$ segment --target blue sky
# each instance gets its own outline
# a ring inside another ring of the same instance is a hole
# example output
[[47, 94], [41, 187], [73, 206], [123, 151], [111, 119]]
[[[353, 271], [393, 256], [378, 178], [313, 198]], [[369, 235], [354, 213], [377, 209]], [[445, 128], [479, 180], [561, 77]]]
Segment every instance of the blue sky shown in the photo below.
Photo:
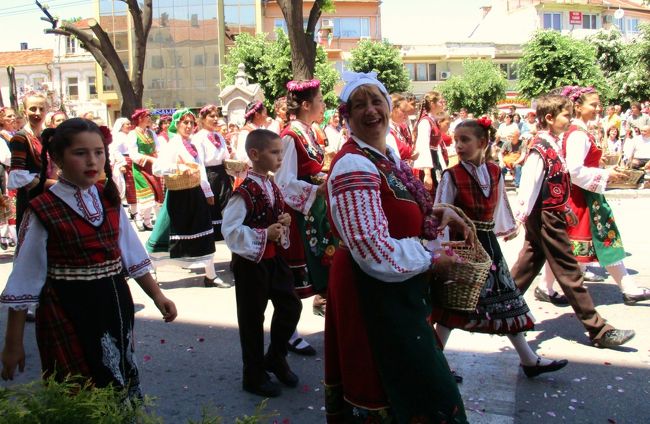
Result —
[[[382, 36], [397, 44], [431, 44], [446, 40], [457, 40], [468, 35], [479, 16], [479, 7], [491, 3], [492, 0], [384, 0], [381, 7], [382, 21]], [[19, 50], [21, 42], [27, 42], [30, 48], [50, 48], [53, 37], [44, 35], [42, 31], [48, 24], [40, 20], [42, 14], [35, 5], [33, 0], [2, 0], [0, 7], [0, 28], [2, 32], [0, 39], [0, 51]], [[65, 18], [78, 17], [87, 17], [92, 15], [94, 2], [90, 0], [41, 0], [43, 4], [48, 4], [53, 15], [57, 15]]]

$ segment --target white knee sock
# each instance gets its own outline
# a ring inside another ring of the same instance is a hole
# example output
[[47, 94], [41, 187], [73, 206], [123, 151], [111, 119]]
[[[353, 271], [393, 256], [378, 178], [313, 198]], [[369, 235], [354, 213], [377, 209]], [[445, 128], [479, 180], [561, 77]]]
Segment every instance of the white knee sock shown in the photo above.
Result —
[[553, 361], [543, 358], [539, 357], [531, 348], [524, 337], [523, 333], [518, 333], [513, 335], [511, 334], [507, 335], [511, 343], [519, 355], [521, 364], [528, 366], [533, 366], [537, 364], [538, 357], [540, 360], [540, 365], [548, 365]]
[[214, 265], [214, 259], [213, 258], [209, 259], [208, 259], [203, 262], [205, 269], [205, 274], [208, 279], [212, 280], [217, 277], [217, 276]]
[[612, 277], [615, 281], [623, 293], [630, 294], [638, 294], [642, 293], [642, 289], [637, 286], [633, 276], [628, 274], [627, 269], [622, 261], [615, 264], [606, 267], [607, 270]]
[[446, 346], [449, 337], [452, 330], [452, 329], [438, 323], [435, 329], [439, 339], [442, 344], [443, 348]]
[[553, 287], [555, 279], [555, 276], [551, 269], [547, 261], [542, 271], [541, 279], [538, 284], [538, 288], [552, 297], [555, 292]]

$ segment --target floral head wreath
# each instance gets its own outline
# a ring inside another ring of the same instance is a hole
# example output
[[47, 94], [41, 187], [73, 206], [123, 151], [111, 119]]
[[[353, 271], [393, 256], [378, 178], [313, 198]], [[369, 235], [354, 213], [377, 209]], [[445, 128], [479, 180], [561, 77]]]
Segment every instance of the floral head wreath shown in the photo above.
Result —
[[584, 95], [597, 92], [593, 87], [569, 86], [565, 86], [562, 90], [561, 95], [566, 97], [570, 99], [574, 103], [580, 99]]
[[247, 112], [246, 112], [244, 116], [245, 120], [249, 120], [254, 114], [259, 112], [261, 111], [263, 107], [263, 103], [261, 101], [257, 101], [251, 109]]
[[103, 126], [99, 126], [99, 128], [102, 134], [104, 141], [104, 145], [107, 146], [112, 143], [112, 133], [110, 129], [106, 126], [102, 125]]
[[131, 116], [131, 121], [135, 124], [137, 125], [139, 123], [140, 119], [148, 115], [150, 115], [150, 111], [147, 109], [138, 109], [134, 111], [134, 112]]
[[320, 80], [316, 79], [301, 81], [297, 81], [293, 80], [288, 82], [286, 86], [289, 92], [300, 92], [320, 87]]
[[212, 104], [208, 104], [206, 105], [200, 109], [199, 114], [199, 116], [203, 116], [208, 114], [210, 110], [215, 109], [215, 110], [219, 108], [216, 105]]

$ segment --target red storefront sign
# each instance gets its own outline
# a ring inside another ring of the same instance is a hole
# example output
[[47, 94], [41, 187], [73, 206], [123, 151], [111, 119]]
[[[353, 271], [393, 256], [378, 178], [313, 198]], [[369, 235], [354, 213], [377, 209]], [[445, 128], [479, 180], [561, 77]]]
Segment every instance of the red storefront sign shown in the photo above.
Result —
[[578, 25], [582, 24], [583, 19], [583, 15], [582, 12], [570, 11], [569, 14], [569, 24], [572, 25]]

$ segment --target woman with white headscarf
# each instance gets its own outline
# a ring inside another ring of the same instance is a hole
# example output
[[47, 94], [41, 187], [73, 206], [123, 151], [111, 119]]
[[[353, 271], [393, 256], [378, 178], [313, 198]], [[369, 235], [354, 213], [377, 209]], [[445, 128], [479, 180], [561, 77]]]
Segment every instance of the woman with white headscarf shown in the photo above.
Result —
[[447, 208], [434, 207], [428, 192], [408, 167], [386, 143], [391, 109], [390, 97], [374, 73], [345, 73], [343, 77], [347, 83], [340, 96], [343, 104], [339, 110], [348, 123], [351, 136], [334, 159], [327, 183], [328, 206], [334, 231], [342, 242], [335, 253], [329, 276], [325, 332], [325, 373], [327, 422], [387, 422], [466, 423], [467, 419], [457, 385], [427, 319], [431, 310], [428, 292], [430, 271], [443, 272], [455, 261], [454, 257], [426, 250], [421, 240], [433, 240], [439, 230], [448, 225], [467, 236], [469, 231], [456, 214]]
[[132, 128], [129, 118], [118, 118], [115, 122], [111, 131], [112, 137], [112, 141], [109, 147], [109, 152], [111, 164], [113, 168], [113, 178], [120, 192], [120, 196], [125, 198], [128, 204], [131, 219], [137, 218], [137, 200], [133, 175], [133, 166], [131, 158], [129, 156], [128, 135]]

